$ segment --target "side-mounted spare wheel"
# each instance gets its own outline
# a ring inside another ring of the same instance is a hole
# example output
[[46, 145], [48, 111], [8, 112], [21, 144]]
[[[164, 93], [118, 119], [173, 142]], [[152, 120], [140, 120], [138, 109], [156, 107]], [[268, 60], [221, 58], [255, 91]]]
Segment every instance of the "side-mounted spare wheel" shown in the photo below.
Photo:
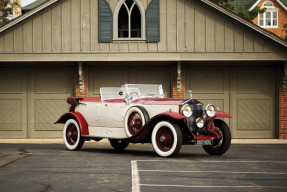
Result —
[[64, 126], [63, 133], [63, 137], [64, 143], [67, 148], [67, 149], [75, 151], [81, 149], [83, 145], [85, 140], [81, 135], [79, 126], [76, 120], [72, 119], [68, 119], [70, 120], [67, 120]]
[[151, 141], [152, 141], [152, 145], [155, 151], [159, 156], [166, 157], [171, 157], [179, 152], [181, 148], [182, 144], [182, 132], [180, 128], [176, 123], [168, 121], [159, 121], [155, 126], [152, 132]]
[[149, 119], [149, 116], [146, 110], [141, 106], [132, 106], [127, 112], [125, 118], [125, 131], [128, 137], [130, 137], [136, 134], [145, 124]]
[[215, 140], [213, 145], [211, 146], [203, 146], [204, 149], [208, 154], [213, 155], [221, 155], [225, 153], [229, 148], [231, 143], [231, 133], [229, 128], [227, 124], [223, 121], [219, 119], [215, 119], [214, 122], [215, 127], [218, 133], [222, 138], [219, 140]]

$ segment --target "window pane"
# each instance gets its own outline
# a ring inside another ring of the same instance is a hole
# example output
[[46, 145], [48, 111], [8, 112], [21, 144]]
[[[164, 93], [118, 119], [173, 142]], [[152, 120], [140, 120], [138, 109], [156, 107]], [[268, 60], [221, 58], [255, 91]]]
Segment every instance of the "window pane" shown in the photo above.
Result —
[[129, 9], [130, 10], [134, 2], [134, 0], [126, 0], [125, 2]]
[[271, 12], [266, 12], [266, 19], [271, 18]]
[[265, 6], [273, 6], [273, 3], [271, 2], [266, 2], [262, 5]]
[[134, 38], [140, 38], [141, 36], [141, 16], [140, 11], [137, 5], [135, 5], [132, 10], [131, 17], [131, 37]]
[[273, 26], [277, 26], [277, 19], [274, 19], [273, 22]]
[[118, 17], [118, 37], [121, 38], [127, 38], [129, 37], [128, 32], [128, 13], [126, 8], [124, 4], [123, 4], [120, 9]]
[[259, 20], [259, 25], [261, 26], [265, 25], [264, 24], [263, 20], [264, 22], [263, 18]]
[[277, 19], [277, 12], [273, 12], [273, 18], [276, 19]]

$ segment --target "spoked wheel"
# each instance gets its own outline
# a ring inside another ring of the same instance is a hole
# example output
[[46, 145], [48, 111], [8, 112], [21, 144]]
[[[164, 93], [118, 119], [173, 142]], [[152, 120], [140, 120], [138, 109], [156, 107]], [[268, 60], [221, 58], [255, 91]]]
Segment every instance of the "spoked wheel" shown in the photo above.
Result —
[[70, 150], [80, 150], [82, 147], [85, 141], [83, 137], [81, 137], [80, 133], [80, 129], [78, 124], [74, 119], [70, 119], [65, 123], [63, 131], [63, 139], [66, 147]]
[[213, 145], [211, 146], [203, 146], [204, 149], [208, 154], [213, 155], [221, 155], [225, 153], [229, 148], [231, 143], [231, 134], [230, 130], [228, 126], [224, 121], [217, 119], [215, 119], [214, 122], [215, 127], [218, 133], [222, 138], [219, 140], [215, 140]]
[[155, 151], [159, 156], [166, 157], [171, 157], [179, 152], [181, 148], [182, 144], [182, 132], [177, 124], [167, 121], [162, 121], [158, 123], [157, 123], [152, 132], [152, 138], [151, 136], [152, 144], [152, 145]]
[[136, 134], [149, 119], [149, 117], [146, 111], [143, 107], [139, 106], [134, 106], [136, 107], [132, 107], [127, 111], [125, 119], [125, 130], [128, 137], [130, 137]]
[[125, 140], [119, 140], [113, 139], [109, 139], [110, 143], [115, 150], [118, 151], [122, 151], [129, 145], [129, 141]]

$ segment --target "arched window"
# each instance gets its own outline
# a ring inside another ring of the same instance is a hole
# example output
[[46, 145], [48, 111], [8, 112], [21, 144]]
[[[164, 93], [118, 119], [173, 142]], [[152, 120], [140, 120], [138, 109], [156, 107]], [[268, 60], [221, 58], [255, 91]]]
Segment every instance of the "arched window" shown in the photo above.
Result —
[[270, 1], [265, 1], [263, 4], [262, 8], [266, 8], [266, 11], [263, 13], [258, 15], [258, 25], [264, 28], [278, 28], [278, 8], [275, 8], [273, 3]]
[[143, 40], [145, 37], [145, 12], [139, 0], [120, 0], [116, 6], [114, 14], [114, 39], [117, 40], [128, 40]]
[[271, 1], [267, 1], [263, 3], [263, 7], [274, 7], [273, 3]]

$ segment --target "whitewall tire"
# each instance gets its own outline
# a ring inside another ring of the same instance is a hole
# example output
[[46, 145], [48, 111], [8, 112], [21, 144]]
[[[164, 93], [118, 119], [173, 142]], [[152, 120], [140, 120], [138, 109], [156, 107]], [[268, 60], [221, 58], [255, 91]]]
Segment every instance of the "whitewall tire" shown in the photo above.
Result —
[[128, 137], [130, 137], [136, 134], [145, 124], [149, 119], [148, 113], [147, 112], [143, 107], [139, 106], [133, 106], [135, 107], [131, 107], [127, 112], [125, 116], [125, 121], [124, 119], [125, 125], [125, 131]]
[[151, 141], [152, 141], [152, 145], [155, 151], [159, 156], [166, 157], [171, 157], [179, 152], [181, 148], [182, 144], [182, 132], [178, 125], [175, 123], [167, 121], [159, 121], [161, 122], [157, 123], [152, 132]]
[[70, 119], [65, 123], [63, 131], [63, 137], [64, 143], [67, 149], [72, 150], [80, 150], [82, 147], [85, 141], [83, 137], [81, 137], [80, 128], [76, 120], [72, 119]]

